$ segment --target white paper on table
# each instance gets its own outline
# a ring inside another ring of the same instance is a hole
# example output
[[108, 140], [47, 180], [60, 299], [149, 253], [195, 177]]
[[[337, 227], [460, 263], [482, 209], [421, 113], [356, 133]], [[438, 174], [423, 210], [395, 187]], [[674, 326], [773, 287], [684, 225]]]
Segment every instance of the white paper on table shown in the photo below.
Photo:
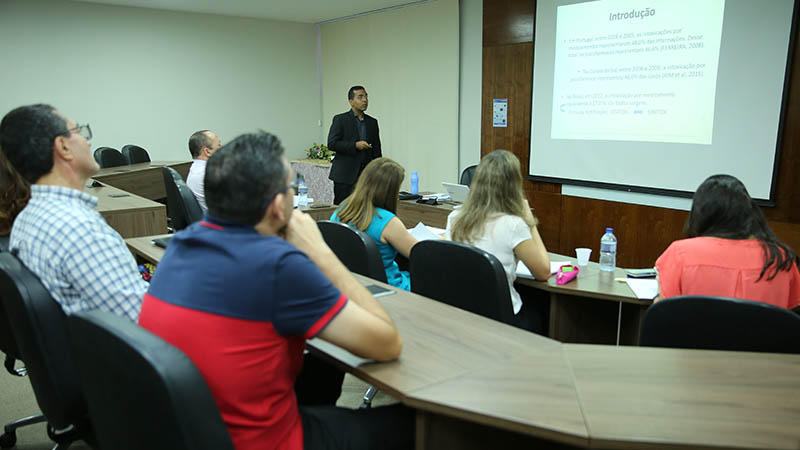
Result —
[[[294, 195], [293, 202], [293, 207], [296, 208], [299, 206], [299, 197], [298, 195]], [[314, 199], [310, 197], [308, 197], [308, 202], [309, 206], [310, 204], [314, 203]]]
[[[517, 265], [516, 272], [517, 277], [532, 279], [535, 279], [525, 264], [520, 260]], [[550, 261], [550, 268], [551, 274], [555, 274], [559, 269], [562, 265], [570, 264], [570, 261]]]
[[645, 279], [627, 278], [625, 281], [634, 292], [638, 299], [651, 300], [655, 298], [658, 294], [658, 289], [659, 287], [657, 279]]
[[415, 237], [418, 241], [429, 240], [433, 239], [434, 240], [440, 239], [445, 232], [445, 230], [440, 228], [431, 227], [427, 226], [420, 221], [415, 227], [409, 230], [410, 234]]

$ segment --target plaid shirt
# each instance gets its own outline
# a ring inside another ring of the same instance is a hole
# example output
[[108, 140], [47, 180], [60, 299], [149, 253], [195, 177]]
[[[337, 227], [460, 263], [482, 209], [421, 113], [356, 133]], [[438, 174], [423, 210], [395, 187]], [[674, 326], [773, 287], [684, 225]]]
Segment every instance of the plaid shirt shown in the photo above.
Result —
[[18, 251], [18, 256], [25, 265], [40, 278], [55, 300], [59, 302], [67, 315], [80, 310], [100, 309], [128, 318], [135, 322], [138, 318], [143, 296], [149, 286], [140, 276], [133, 257], [118, 233], [110, 227], [96, 210], [97, 198], [83, 192], [65, 187], [33, 184], [31, 188], [31, 199], [15, 220], [10, 237], [10, 248]]

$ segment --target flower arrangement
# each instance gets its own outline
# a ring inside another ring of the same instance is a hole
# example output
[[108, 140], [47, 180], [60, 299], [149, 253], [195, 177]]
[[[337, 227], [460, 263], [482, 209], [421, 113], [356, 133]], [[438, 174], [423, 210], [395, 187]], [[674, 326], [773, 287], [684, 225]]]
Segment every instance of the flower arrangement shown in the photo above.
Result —
[[306, 150], [307, 157], [310, 159], [317, 159], [330, 161], [335, 154], [335, 152], [329, 149], [323, 144], [317, 144], [315, 141], [312, 146]]

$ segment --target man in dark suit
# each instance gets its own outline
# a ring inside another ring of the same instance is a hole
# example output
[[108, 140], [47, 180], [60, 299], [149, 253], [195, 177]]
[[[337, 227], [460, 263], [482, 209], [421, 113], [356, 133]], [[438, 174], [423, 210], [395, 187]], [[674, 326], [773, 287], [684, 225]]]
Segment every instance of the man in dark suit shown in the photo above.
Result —
[[353, 188], [362, 170], [372, 160], [382, 156], [381, 145], [377, 120], [365, 113], [368, 106], [368, 96], [363, 86], [352, 86], [348, 92], [348, 99], [352, 110], [334, 116], [331, 127], [329, 131], [327, 145], [329, 149], [336, 152], [331, 168], [329, 177], [334, 183], [334, 203], [339, 204], [352, 193]]

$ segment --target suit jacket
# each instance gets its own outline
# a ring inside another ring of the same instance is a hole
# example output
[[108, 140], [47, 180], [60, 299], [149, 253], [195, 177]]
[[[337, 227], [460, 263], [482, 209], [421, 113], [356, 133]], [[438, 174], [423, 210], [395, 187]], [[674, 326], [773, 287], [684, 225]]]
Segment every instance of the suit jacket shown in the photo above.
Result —
[[355, 143], [360, 140], [358, 129], [357, 120], [351, 109], [349, 111], [334, 116], [329, 132], [327, 144], [328, 148], [336, 152], [328, 178], [336, 183], [355, 184], [361, 171], [361, 167], [373, 159], [380, 158], [382, 154], [378, 123], [376, 119], [366, 114], [363, 115], [366, 127], [366, 141], [373, 146], [369, 150], [356, 150]]

